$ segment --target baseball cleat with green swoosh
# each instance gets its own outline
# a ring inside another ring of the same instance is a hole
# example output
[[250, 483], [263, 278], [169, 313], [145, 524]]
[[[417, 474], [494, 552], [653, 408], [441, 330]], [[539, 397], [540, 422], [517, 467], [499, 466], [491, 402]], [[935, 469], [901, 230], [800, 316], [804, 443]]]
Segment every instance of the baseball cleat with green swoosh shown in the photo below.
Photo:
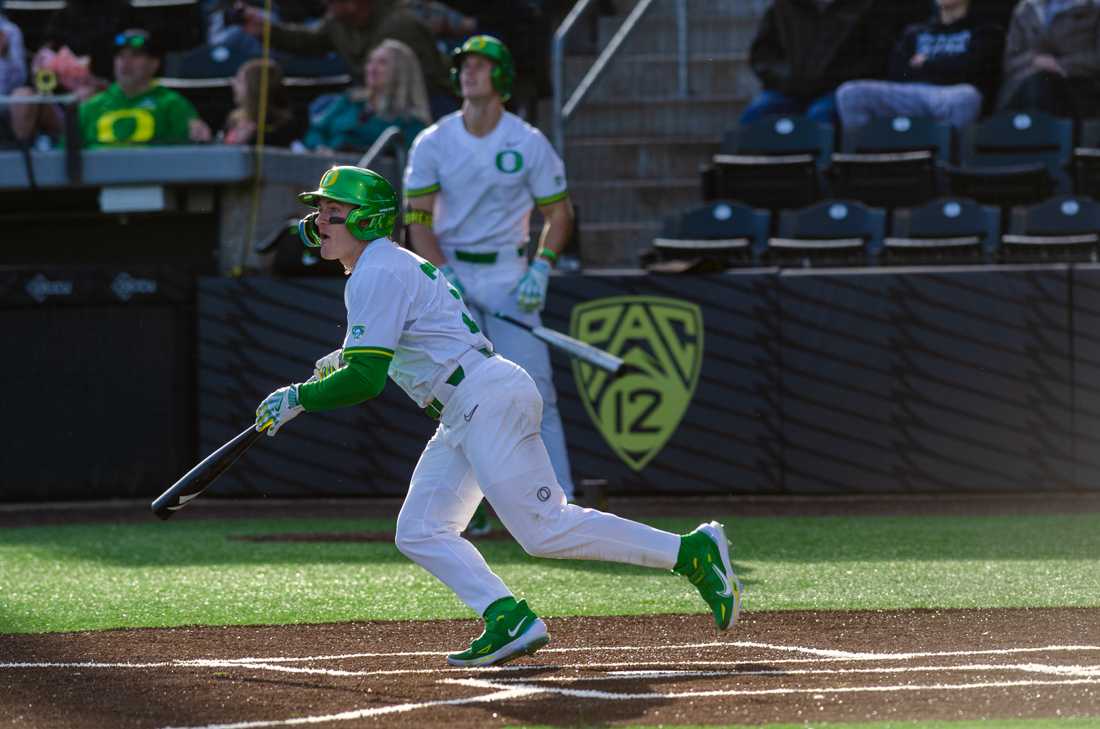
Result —
[[736, 623], [741, 608], [742, 586], [733, 570], [729, 555], [729, 544], [722, 524], [713, 521], [701, 525], [689, 534], [683, 536], [676, 566], [672, 570], [686, 577], [698, 590], [713, 613], [718, 629], [725, 630]]
[[526, 654], [532, 654], [547, 644], [550, 638], [546, 624], [529, 608], [525, 600], [516, 601], [509, 597], [496, 602], [487, 609], [485, 615], [485, 630], [465, 651], [446, 656], [450, 665], [464, 667], [483, 667], [501, 664]]

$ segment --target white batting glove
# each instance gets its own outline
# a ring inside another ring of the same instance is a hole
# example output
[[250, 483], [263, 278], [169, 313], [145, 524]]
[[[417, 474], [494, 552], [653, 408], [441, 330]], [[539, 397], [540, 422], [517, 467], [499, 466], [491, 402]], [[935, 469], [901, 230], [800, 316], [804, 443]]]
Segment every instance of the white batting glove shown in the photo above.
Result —
[[267, 435], [273, 437], [284, 424], [295, 417], [304, 410], [298, 399], [298, 385], [294, 384], [280, 388], [270, 394], [259, 406], [256, 411], [255, 428], [260, 431], [266, 431]]
[[337, 349], [316, 361], [313, 376], [317, 381], [325, 378], [342, 368], [347, 364], [342, 357], [342, 349]]
[[515, 288], [518, 303], [521, 309], [529, 312], [537, 310], [541, 311], [544, 306], [548, 287], [550, 272], [550, 265], [546, 260], [539, 258], [532, 263]]
[[457, 274], [450, 264], [445, 264], [439, 268], [440, 271], [451, 285], [453, 287], [457, 290], [460, 296], [465, 299], [466, 295], [466, 291]]

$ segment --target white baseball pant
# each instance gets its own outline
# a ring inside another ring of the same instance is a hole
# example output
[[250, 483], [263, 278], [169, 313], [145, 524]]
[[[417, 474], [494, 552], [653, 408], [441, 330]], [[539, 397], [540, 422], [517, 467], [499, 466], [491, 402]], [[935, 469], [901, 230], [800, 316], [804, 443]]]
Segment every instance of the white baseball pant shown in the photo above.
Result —
[[493, 311], [508, 314], [533, 326], [542, 325], [539, 312], [527, 312], [520, 309], [513, 289], [526, 271], [528, 265], [525, 257], [512, 254], [515, 249], [504, 248], [495, 264], [481, 264], [452, 260], [452, 266], [468, 293], [468, 305], [478, 324], [500, 354], [518, 364], [529, 373], [536, 385], [543, 402], [541, 433], [558, 481], [569, 500], [573, 500], [574, 488], [564, 430], [558, 408], [548, 346], [525, 330], [491, 316]]
[[674, 567], [680, 544], [680, 536], [600, 511], [569, 504], [557, 481], [538, 429], [542, 420], [542, 402], [534, 382], [523, 369], [499, 355], [485, 360], [455, 388], [443, 411], [440, 426], [426, 445], [412, 476], [410, 487], [397, 521], [396, 545], [402, 553], [437, 577], [479, 616], [494, 601], [512, 594], [472, 544], [461, 536], [483, 494], [510, 533], [529, 554], [542, 557], [602, 560], [667, 569]]

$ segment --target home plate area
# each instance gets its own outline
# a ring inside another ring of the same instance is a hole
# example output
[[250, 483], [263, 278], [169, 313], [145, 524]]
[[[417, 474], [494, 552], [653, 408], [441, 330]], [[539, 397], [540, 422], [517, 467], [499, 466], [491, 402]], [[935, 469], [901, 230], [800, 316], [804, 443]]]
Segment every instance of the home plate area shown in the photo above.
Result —
[[747, 613], [735, 629], [718, 636], [707, 616], [659, 616], [549, 619], [552, 643], [537, 654], [494, 669], [458, 669], [447, 666], [442, 654], [460, 648], [479, 631], [475, 621], [451, 621], [105, 631], [67, 634], [0, 636], [0, 709], [5, 717], [35, 727], [182, 727], [379, 726], [468, 727], [529, 725], [700, 724], [906, 719], [1020, 718], [1100, 715], [1100, 610], [1090, 609]]

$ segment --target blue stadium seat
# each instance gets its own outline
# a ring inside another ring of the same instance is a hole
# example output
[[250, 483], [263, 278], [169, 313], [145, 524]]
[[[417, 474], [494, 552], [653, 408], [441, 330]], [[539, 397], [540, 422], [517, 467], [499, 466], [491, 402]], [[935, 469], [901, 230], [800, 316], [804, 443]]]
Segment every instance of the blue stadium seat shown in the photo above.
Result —
[[723, 138], [719, 153], [713, 157], [713, 164], [702, 171], [704, 200], [728, 199], [743, 202], [753, 207], [775, 210], [808, 205], [821, 199], [824, 190], [821, 172], [833, 152], [833, 126], [816, 123], [803, 116], [770, 116], [726, 133]]
[[1037, 203], [1054, 192], [1068, 192], [1070, 184], [1064, 169], [1070, 159], [1073, 140], [1073, 124], [1071, 120], [1056, 118], [1041, 112], [1006, 111], [963, 129], [959, 142], [959, 166], [945, 167], [949, 189], [953, 195], [972, 198], [981, 202], [1005, 207]]
[[859, 200], [869, 205], [890, 208], [919, 205], [935, 197], [941, 186], [938, 179], [937, 163], [951, 159], [951, 128], [928, 118], [898, 116], [890, 118], [875, 118], [866, 126], [843, 129], [842, 151], [833, 154], [828, 172], [830, 188], [833, 196]]
[[[654, 239], [653, 262], [690, 262], [690, 270], [721, 270], [740, 265], [751, 265], [759, 261], [766, 249], [771, 217], [769, 212], [731, 201], [719, 201], [665, 218], [661, 234]], [[662, 270], [659, 265], [649, 264], [650, 270]]]
[[1013, 209], [1008, 233], [1002, 237], [1001, 258], [1005, 261], [1096, 261], [1100, 239], [1100, 203], [1089, 197], [1070, 195], [1061, 195], [1031, 206], [1020, 206]]
[[828, 265], [864, 265], [877, 263], [885, 233], [885, 210], [867, 206], [857, 201], [831, 199], [797, 210], [785, 210], [780, 213], [777, 236], [768, 240], [767, 261], [778, 264], [794, 264], [806, 267]]
[[894, 211], [889, 235], [884, 242], [884, 262], [910, 264], [972, 262], [991, 262], [995, 259], [1000, 237], [1000, 211], [995, 207], [981, 205], [975, 201], [963, 198], [946, 197], [934, 200], [915, 208], [900, 208]]

